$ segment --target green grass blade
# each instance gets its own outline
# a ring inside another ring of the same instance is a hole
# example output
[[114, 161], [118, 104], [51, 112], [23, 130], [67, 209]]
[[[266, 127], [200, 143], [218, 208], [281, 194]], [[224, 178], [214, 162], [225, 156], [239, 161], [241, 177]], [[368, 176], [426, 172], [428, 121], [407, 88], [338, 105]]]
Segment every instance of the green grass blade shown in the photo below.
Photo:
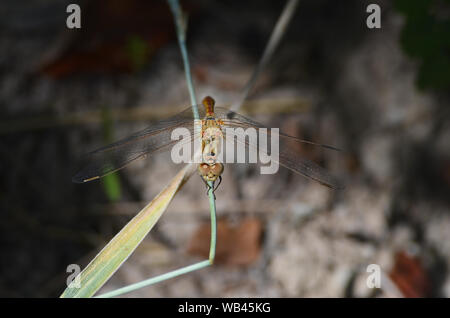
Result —
[[99, 290], [136, 248], [152, 228], [159, 219], [176, 193], [195, 170], [195, 165], [186, 165], [171, 181], [165, 189], [163, 190], [121, 230], [103, 249], [88, 265], [80, 274], [80, 288], [75, 288], [71, 283], [66, 289], [61, 296], [62, 298], [81, 297], [91, 297]]

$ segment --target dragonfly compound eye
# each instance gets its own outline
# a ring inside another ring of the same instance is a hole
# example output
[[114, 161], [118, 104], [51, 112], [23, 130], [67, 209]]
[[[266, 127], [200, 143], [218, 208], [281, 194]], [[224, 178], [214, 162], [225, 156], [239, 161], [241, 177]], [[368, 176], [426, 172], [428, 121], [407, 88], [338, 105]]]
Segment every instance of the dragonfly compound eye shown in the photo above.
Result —
[[203, 163], [198, 166], [198, 170], [199, 174], [203, 176], [208, 174], [210, 170], [210, 166], [208, 164], [204, 163]]
[[221, 175], [224, 169], [224, 168], [223, 164], [219, 163], [214, 163], [216, 164], [211, 165], [211, 172], [217, 177]]

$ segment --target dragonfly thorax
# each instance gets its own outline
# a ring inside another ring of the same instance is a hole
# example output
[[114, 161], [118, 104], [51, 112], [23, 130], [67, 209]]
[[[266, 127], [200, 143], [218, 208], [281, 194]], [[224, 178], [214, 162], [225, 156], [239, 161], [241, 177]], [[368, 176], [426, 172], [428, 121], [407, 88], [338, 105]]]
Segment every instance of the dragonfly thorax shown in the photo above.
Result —
[[221, 129], [218, 127], [210, 127], [202, 132], [202, 162], [209, 164], [214, 164], [218, 160], [218, 156], [221, 150], [222, 142], [223, 135]]

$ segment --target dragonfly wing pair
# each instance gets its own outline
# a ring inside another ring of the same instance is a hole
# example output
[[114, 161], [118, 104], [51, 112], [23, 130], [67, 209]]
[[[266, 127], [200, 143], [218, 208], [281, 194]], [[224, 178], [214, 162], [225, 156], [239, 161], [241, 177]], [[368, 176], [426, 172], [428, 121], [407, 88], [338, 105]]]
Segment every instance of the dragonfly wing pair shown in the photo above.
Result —
[[[85, 182], [100, 178], [123, 167], [136, 160], [156, 153], [170, 150], [180, 140], [172, 140], [171, 136], [174, 129], [182, 127], [187, 128], [188, 135], [183, 138], [183, 142], [190, 142], [195, 138], [200, 137], [194, 128], [194, 120], [191, 106], [177, 115], [161, 121], [124, 139], [94, 151], [86, 155], [87, 165], [73, 177], [73, 181], [79, 183]], [[280, 132], [279, 136], [280, 140], [279, 157], [279, 164], [295, 172], [319, 182], [331, 188], [338, 189], [344, 188], [337, 179], [330, 175], [327, 171], [311, 161], [300, 157], [290, 146], [293, 142], [317, 145], [325, 148], [337, 150], [333, 147], [299, 139]], [[220, 124], [226, 140], [226, 128], [254, 128], [263, 136], [270, 137], [271, 132], [265, 126], [234, 112], [222, 107], [214, 107], [214, 116]], [[199, 107], [199, 114], [202, 120], [206, 115], [205, 108]], [[249, 148], [258, 149], [258, 144], [251, 144], [245, 140], [245, 146]], [[258, 151], [269, 152], [266, 148]]]

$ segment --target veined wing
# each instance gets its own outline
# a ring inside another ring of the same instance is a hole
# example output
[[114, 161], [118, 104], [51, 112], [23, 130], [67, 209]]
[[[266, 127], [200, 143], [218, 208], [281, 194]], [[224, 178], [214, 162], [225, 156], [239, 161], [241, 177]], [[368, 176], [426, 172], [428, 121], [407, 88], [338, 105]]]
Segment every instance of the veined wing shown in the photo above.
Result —
[[[283, 166], [293, 171], [316, 181], [333, 189], [341, 189], [345, 187], [333, 176], [331, 175], [323, 168], [311, 161], [301, 157], [289, 147], [289, 143], [296, 142], [314, 145], [333, 150], [340, 150], [336, 148], [328, 145], [315, 143], [310, 141], [304, 140], [279, 132], [279, 156], [278, 163]], [[216, 107], [216, 116], [223, 121], [224, 127], [239, 128], [243, 128], [244, 130], [248, 128], [253, 128], [257, 130], [260, 137], [269, 139], [271, 133], [270, 129], [259, 130], [266, 127], [259, 123], [258, 123], [239, 114], [220, 107]], [[267, 154], [269, 153], [269, 149], [261, 149], [258, 144], [251, 144], [251, 141], [243, 138], [245, 146], [254, 150], [262, 151]], [[226, 128], [224, 130], [224, 137], [227, 138]], [[235, 140], [239, 142], [239, 138]]]
[[73, 182], [80, 183], [97, 179], [122, 168], [137, 159], [159, 152], [163, 152], [169, 150], [171, 146], [180, 141], [171, 139], [171, 135], [174, 129], [182, 127], [187, 128], [189, 133], [185, 136], [182, 136], [184, 142], [190, 142], [194, 136], [194, 121], [191, 106], [189, 108], [174, 116], [156, 123], [128, 137], [104, 147], [98, 149], [87, 154], [84, 159], [87, 163], [85, 167], [76, 174], [72, 179]]
[[[215, 113], [217, 118], [222, 120], [226, 126], [238, 127], [240, 124], [243, 129], [251, 127], [258, 128], [264, 128], [268, 130], [268, 134], [270, 134], [270, 129], [263, 125], [244, 116], [232, 111], [222, 107], [215, 107], [216, 109]], [[292, 140], [301, 143], [317, 146], [331, 150], [340, 151], [340, 149], [329, 145], [317, 143], [310, 141], [291, 136], [280, 131], [279, 134], [281, 138], [286, 138], [283, 140]]]

